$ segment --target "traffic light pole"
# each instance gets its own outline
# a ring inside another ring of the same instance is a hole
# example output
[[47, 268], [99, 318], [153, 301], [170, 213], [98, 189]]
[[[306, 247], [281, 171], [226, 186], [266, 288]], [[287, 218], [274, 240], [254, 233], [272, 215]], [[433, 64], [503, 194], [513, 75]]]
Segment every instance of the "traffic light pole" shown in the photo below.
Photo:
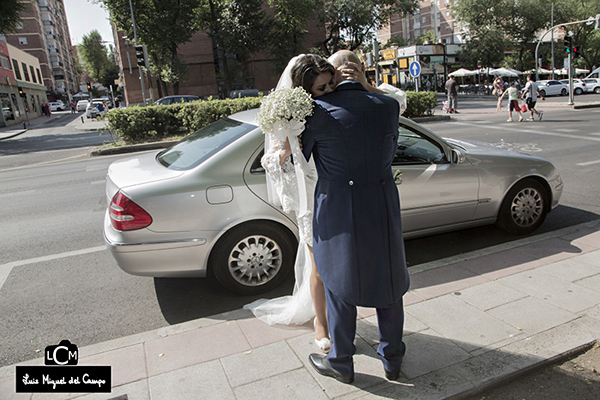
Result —
[[[139, 69], [141, 87], [142, 91], [143, 101], [143, 105], [146, 106], [146, 94], [144, 80], [144, 76], [142, 67], [138, 65], [138, 71]], [[138, 42], [137, 38], [135, 21], [134, 16], [132, 1], [130, 0], [129, 1], [130, 9], [131, 13], [133, 28], [135, 46], [138, 46]]]
[[568, 52], [568, 69], [569, 89], [569, 98], [568, 105], [572, 105], [574, 104], [573, 83], [573, 73], [572, 58], [573, 60], [572, 52]]
[[538, 75], [539, 67], [537, 62], [538, 58], [538, 53], [539, 47], [542, 41], [546, 34], [550, 32], [559, 27], [564, 26], [572, 25], [582, 23], [588, 23], [589, 19], [586, 20], [578, 21], [568, 23], [564, 23], [556, 25], [545, 31], [538, 41], [535, 52], [536, 68], [536, 82], [538, 79]]

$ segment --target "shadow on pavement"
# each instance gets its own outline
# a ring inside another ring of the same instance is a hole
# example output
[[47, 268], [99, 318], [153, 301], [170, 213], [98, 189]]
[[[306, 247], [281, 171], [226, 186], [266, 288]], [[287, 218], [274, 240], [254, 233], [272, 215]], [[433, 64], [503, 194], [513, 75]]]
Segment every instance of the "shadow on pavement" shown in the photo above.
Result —
[[[71, 149], [83, 147], [100, 146], [111, 140], [111, 135], [107, 132], [82, 132], [76, 133], [53, 135], [29, 136], [21, 136], [16, 139], [0, 141], [0, 156], [5, 155], [15, 155], [31, 153], [41, 151], [58, 150]], [[41, 126], [36, 129], [43, 129]]]
[[[175, 324], [239, 309], [244, 305], [260, 298], [274, 298], [292, 293], [294, 284], [293, 273], [275, 290], [256, 296], [240, 296], [226, 291], [211, 274], [205, 278], [154, 278], [156, 295], [162, 314], [168, 323]], [[408, 267], [459, 255], [518, 240], [525, 237], [508, 234], [492, 225], [405, 241]], [[557, 240], [557, 244], [550, 248], [537, 249], [534, 243], [510, 259], [510, 265], [505, 263], [494, 263], [494, 254], [486, 256], [486, 269], [496, 269], [507, 268], [513, 265], [555, 255], [561, 253], [579, 253], [579, 249], [564, 240]], [[536, 235], [594, 220], [600, 219], [598, 215], [564, 206], [560, 206], [551, 213], [542, 227], [536, 231]], [[567, 214], [558, 225], [550, 220], [552, 215]], [[422, 287], [418, 280], [414, 280], [411, 289]], [[443, 279], [449, 279], [445, 274]]]

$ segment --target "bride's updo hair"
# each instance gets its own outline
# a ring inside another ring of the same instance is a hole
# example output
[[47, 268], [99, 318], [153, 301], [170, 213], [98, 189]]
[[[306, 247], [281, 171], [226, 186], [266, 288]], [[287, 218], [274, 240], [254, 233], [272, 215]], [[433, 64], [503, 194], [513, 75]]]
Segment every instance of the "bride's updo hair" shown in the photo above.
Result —
[[335, 76], [335, 68], [325, 59], [319, 55], [311, 54], [300, 55], [291, 72], [292, 78], [292, 83], [293, 87], [302, 87], [309, 93], [311, 93], [311, 89], [316, 79], [320, 74], [328, 72]]

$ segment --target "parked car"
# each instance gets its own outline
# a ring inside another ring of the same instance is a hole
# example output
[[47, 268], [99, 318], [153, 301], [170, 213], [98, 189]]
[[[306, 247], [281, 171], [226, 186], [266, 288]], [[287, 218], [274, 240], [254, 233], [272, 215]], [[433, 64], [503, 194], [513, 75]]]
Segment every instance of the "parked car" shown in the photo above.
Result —
[[67, 108], [65, 104], [61, 101], [56, 101], [58, 102], [49, 102], [50, 111], [53, 112], [58, 111], [62, 111], [66, 109]]
[[[573, 79], [573, 93], [576, 95], [580, 95], [588, 91], [586, 84], [582, 80], [578, 79]], [[565, 85], [569, 86], [569, 80], [567, 79], [565, 80], [561, 80], [560, 82], [565, 84]]]
[[[147, 153], [114, 162], [109, 166], [106, 184], [107, 208], [104, 224], [105, 242], [120, 268], [131, 274], [160, 277], [177, 276], [205, 276], [209, 268], [225, 288], [239, 294], [255, 294], [270, 290], [279, 284], [293, 268], [298, 233], [294, 218], [268, 203], [265, 173], [260, 161], [264, 151], [264, 137], [255, 120], [257, 109], [232, 115], [191, 134], [175, 145], [160, 152]], [[393, 170], [402, 173], [397, 182], [401, 198], [403, 231], [406, 238], [410, 238], [494, 223], [506, 231], [517, 234], [530, 234], [542, 224], [548, 212], [558, 205], [563, 186], [559, 173], [549, 161], [520, 152], [484, 143], [443, 138], [410, 120], [400, 118], [398, 145]]]
[[568, 95], [568, 86], [561, 82], [556, 80], [542, 80], [536, 82], [539, 90], [545, 98], [547, 96], [560, 95], [564, 96]]
[[86, 109], [86, 118], [95, 118], [101, 115], [107, 114], [106, 113], [108, 108], [105, 103], [101, 100], [97, 99], [93, 99], [87, 106]]
[[170, 104], [189, 102], [199, 100], [199, 97], [190, 95], [176, 95], [172, 96], [167, 96], [155, 101], [154, 105], [172, 105]]
[[588, 92], [593, 92], [597, 94], [600, 94], [600, 79], [598, 78], [585, 78], [587, 79], [583, 79], [583, 81], [588, 89]]
[[77, 102], [76, 109], [78, 112], [82, 112], [86, 111], [86, 109], [89, 103], [89, 100], [80, 100]]
[[11, 108], [9, 107], [4, 107], [2, 110], [4, 119], [7, 120], [14, 120], [14, 114]]

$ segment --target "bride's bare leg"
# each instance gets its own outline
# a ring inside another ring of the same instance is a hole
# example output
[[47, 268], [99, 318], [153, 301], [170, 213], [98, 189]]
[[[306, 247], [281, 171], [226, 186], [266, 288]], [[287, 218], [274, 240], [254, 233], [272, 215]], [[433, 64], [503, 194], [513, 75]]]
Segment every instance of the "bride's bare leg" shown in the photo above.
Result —
[[312, 271], [310, 281], [311, 296], [316, 314], [315, 333], [315, 338], [318, 340], [325, 338], [329, 338], [326, 309], [326, 301], [324, 288], [322, 280], [316, 268], [312, 247], [309, 245], [309, 250], [311, 255], [312, 265]]

